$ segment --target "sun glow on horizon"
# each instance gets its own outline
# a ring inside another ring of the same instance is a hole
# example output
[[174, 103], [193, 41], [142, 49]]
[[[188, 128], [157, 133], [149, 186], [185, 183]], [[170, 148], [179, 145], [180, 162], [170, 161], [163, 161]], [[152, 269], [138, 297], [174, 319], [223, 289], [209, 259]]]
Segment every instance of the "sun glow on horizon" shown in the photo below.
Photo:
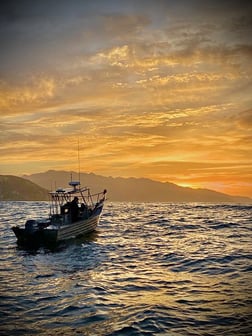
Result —
[[179, 183], [172, 182], [172, 183], [176, 183], [175, 184], [184, 188], [187, 188], [198, 189], [202, 187], [194, 184], [188, 183], [183, 183], [179, 182]]

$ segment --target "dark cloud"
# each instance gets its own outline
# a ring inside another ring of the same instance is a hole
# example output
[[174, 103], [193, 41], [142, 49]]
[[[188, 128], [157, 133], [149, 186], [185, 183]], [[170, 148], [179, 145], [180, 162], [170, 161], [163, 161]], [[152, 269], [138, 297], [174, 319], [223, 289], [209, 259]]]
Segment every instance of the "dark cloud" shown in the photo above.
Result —
[[38, 2], [36, 1], [17, 1], [3, 2], [0, 17], [0, 42], [2, 50], [0, 57], [0, 76], [4, 77], [15, 76], [19, 73], [40, 72], [56, 69], [69, 62], [74, 61], [74, 58], [110, 46], [115, 43], [124, 43], [142, 30], [141, 29], [150, 22], [146, 16], [134, 12], [128, 8], [124, 13], [116, 1], [109, 2], [104, 7], [104, 2], [96, 1], [42, 1]]
[[[221, 34], [221, 44], [227, 39], [231, 40], [234, 36], [238, 38], [251, 27], [251, 16], [249, 16], [251, 6], [248, 2], [226, 1], [195, 1], [143, 0], [133, 1], [113, 0], [107, 1], [57, 0], [53, 1], [10, 0], [1, 2], [0, 19], [0, 42], [1, 46], [0, 63], [0, 77], [16, 76], [20, 73], [41, 72], [56, 69], [60, 69], [62, 65], [72, 62], [78, 57], [117, 45], [140, 43], [151, 36], [152, 40], [149, 45], [155, 42], [155, 36], [167, 35], [167, 41], [174, 46], [180, 48], [181, 45], [187, 45], [194, 49], [200, 44], [218, 42], [215, 34]], [[221, 25], [225, 27], [226, 31], [220, 33]], [[242, 6], [241, 2], [247, 4]]]

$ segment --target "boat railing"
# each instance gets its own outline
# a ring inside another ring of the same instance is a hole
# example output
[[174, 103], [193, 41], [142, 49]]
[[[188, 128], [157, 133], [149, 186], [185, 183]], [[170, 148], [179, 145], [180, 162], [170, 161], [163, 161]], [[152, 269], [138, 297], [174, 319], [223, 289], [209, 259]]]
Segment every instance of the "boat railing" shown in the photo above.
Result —
[[50, 193], [51, 197], [50, 216], [58, 214], [61, 214], [62, 210], [62, 209], [66, 204], [70, 204], [76, 195], [79, 199], [80, 197], [79, 204], [83, 204], [87, 207], [91, 209], [95, 208], [98, 205], [104, 202], [106, 198], [107, 189], [106, 191], [106, 189], [102, 192], [95, 193], [91, 194], [89, 188], [82, 188], [76, 189], [76, 187], [74, 191], [59, 189], [55, 192]]

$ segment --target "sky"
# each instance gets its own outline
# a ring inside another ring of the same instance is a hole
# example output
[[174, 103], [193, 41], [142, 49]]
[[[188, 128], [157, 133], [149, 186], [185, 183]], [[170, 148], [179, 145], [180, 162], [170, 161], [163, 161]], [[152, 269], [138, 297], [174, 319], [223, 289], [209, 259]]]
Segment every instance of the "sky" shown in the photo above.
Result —
[[168, 0], [70, 0], [36, 0], [2, 0], [0, 6], [0, 174], [20, 176], [50, 170], [69, 170], [95, 173], [103, 176], [124, 177], [141, 177], [196, 188], [206, 188], [234, 195], [252, 196], [252, 75], [252, 1]]

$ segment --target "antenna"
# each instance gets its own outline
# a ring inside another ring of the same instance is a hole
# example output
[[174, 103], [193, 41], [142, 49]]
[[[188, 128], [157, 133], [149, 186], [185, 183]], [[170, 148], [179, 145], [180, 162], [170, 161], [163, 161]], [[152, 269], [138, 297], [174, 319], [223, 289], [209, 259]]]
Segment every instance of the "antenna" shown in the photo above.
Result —
[[80, 183], [80, 154], [79, 151], [80, 153], [79, 142], [79, 136], [78, 139], [78, 167], [79, 181]]

